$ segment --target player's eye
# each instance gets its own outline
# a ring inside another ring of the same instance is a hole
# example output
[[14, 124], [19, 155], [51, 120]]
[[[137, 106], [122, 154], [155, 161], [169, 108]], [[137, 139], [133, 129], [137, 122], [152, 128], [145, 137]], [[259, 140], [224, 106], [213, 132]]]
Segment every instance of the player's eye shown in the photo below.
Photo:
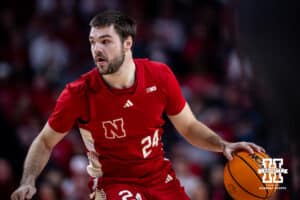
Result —
[[103, 39], [105, 40], [102, 40], [102, 44], [106, 45], [110, 43], [111, 41], [107, 39]]
[[94, 45], [95, 43], [95, 41], [93, 40], [91, 40], [89, 41], [91, 45]]

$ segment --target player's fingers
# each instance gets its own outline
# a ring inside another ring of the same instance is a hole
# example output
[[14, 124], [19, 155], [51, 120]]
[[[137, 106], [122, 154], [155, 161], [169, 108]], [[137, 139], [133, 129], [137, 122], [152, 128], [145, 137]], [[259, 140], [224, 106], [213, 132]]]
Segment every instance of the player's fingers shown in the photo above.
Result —
[[233, 159], [232, 152], [229, 148], [225, 147], [223, 154], [224, 154], [224, 155], [228, 160], [232, 160]]
[[252, 148], [256, 151], [259, 152], [264, 152], [265, 154], [265, 149], [262, 147], [253, 143], [249, 143], [249, 144], [251, 147]]
[[17, 195], [18, 194], [12, 193], [10, 198], [12, 199], [10, 200], [17, 200], [18, 198], [17, 199]]
[[12, 193], [11, 198], [11, 200], [24, 200], [24, 193], [21, 191], [14, 191], [16, 192]]
[[250, 143], [244, 142], [241, 142], [237, 143], [237, 148], [239, 149], [243, 149], [247, 151], [251, 154], [255, 153], [254, 152], [254, 151], [250, 145], [248, 144]]

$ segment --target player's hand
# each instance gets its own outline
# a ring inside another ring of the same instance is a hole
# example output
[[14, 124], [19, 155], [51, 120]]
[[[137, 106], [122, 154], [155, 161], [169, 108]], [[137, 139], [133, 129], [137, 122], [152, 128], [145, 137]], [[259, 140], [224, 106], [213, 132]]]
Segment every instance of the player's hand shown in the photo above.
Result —
[[33, 186], [29, 184], [27, 185], [22, 185], [12, 193], [11, 198], [11, 200], [27, 200], [31, 199], [36, 192], [36, 188]]
[[256, 143], [246, 142], [234, 142], [236, 143], [225, 142], [223, 152], [224, 156], [229, 160], [231, 160], [233, 159], [232, 154], [234, 151], [241, 150], [245, 150], [252, 154], [255, 152], [253, 151], [261, 152], [265, 152], [264, 148], [260, 146], [255, 144]]

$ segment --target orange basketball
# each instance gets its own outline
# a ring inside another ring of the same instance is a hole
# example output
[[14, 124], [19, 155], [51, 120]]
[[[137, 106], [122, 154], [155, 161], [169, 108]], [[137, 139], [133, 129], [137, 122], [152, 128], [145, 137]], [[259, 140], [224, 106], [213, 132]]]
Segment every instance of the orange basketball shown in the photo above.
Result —
[[269, 199], [276, 190], [278, 184], [272, 183], [263, 183], [262, 179], [263, 175], [262, 173], [258, 173], [258, 169], [262, 169], [262, 158], [271, 158], [267, 154], [259, 152], [255, 152], [254, 155], [244, 151], [239, 151], [241, 152], [234, 153], [233, 159], [227, 162], [224, 169], [224, 184], [226, 189], [232, 198], [236, 200], [256, 200]]

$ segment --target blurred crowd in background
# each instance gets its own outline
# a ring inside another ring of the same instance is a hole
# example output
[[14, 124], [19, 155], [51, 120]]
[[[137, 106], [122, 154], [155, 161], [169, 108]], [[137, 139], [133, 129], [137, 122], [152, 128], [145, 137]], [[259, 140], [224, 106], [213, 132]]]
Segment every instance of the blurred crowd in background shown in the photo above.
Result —
[[[264, 146], [270, 155], [284, 158], [284, 166], [289, 169], [289, 175], [284, 177], [287, 190], [281, 190], [272, 198], [278, 200], [296, 199], [293, 195], [294, 181], [292, 177], [294, 163], [289, 153], [288, 142], [285, 138], [275, 138], [276, 134], [260, 101], [266, 91], [257, 83], [252, 68], [251, 61], [240, 49], [237, 42], [238, 36], [235, 20], [235, 1], [217, 0], [106, 0], [32, 0], [22, 1], [12, 0], [1, 3], [0, 16], [0, 122], [1, 126], [0, 159], [0, 199], [7, 199], [18, 184], [21, 176], [23, 161], [30, 145], [45, 123], [54, 106], [57, 96], [67, 83], [77, 78], [94, 67], [88, 42], [89, 20], [97, 13], [107, 9], [121, 10], [136, 19], [138, 26], [138, 32], [133, 51], [135, 57], [145, 57], [166, 63], [171, 67], [181, 84], [183, 93], [198, 119], [203, 122], [228, 141], [247, 140]], [[213, 153], [196, 149], [182, 139], [168, 121], [165, 127], [164, 143], [167, 157], [171, 159], [178, 177], [192, 200], [221, 200], [230, 199], [223, 186], [223, 168], [226, 161], [222, 154]], [[57, 199], [80, 200], [87, 199], [89, 192], [87, 187], [88, 177], [85, 169], [87, 162], [79, 133], [75, 128], [54, 150], [50, 162], [38, 180], [37, 184], [38, 190], [36, 198], [43, 200], [53, 200]]]

